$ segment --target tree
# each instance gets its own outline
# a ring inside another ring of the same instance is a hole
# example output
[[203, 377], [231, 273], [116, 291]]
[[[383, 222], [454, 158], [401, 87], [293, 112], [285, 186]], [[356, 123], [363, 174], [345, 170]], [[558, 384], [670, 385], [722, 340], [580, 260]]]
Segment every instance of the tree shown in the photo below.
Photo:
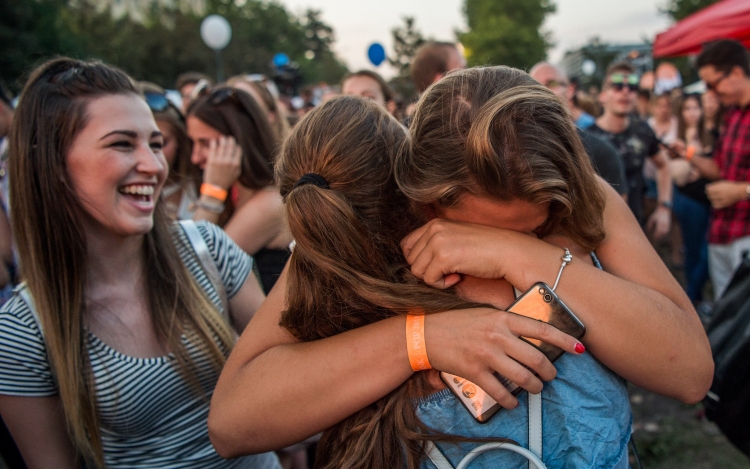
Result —
[[680, 21], [686, 17], [717, 2], [719, 0], [668, 0], [667, 5], [662, 11], [676, 21]]
[[403, 77], [408, 77], [411, 63], [417, 51], [426, 41], [420, 31], [416, 29], [414, 17], [404, 16], [402, 25], [391, 29], [391, 33], [393, 38], [393, 45], [394, 53], [388, 60], [389, 64], [398, 70], [398, 76]]
[[469, 65], [483, 65], [487, 64], [506, 65], [521, 68], [527, 68], [537, 62], [545, 59], [548, 48], [552, 45], [549, 33], [539, 31], [547, 14], [554, 12], [556, 8], [552, 0], [466, 0], [463, 10], [468, 26], [468, 32], [459, 33], [459, 39], [464, 46]]
[[[3, 52], [0, 56], [0, 78], [18, 92], [27, 72], [44, 60], [57, 55], [64, 55], [84, 59], [95, 58], [120, 67], [136, 79], [151, 81], [168, 88], [172, 87], [177, 74], [190, 70], [216, 76], [214, 52], [204, 44], [199, 35], [201, 21], [207, 15], [215, 13], [223, 15], [233, 28], [232, 40], [222, 53], [227, 76], [243, 73], [272, 73], [272, 55], [282, 51], [299, 64], [305, 81], [339, 80], [347, 70], [331, 50], [334, 37], [333, 30], [321, 20], [319, 11], [310, 11], [301, 19], [291, 14], [279, 3], [268, 0], [205, 0], [205, 11], [198, 12], [192, 7], [198, 3], [192, 0], [152, 1], [140, 12], [114, 17], [110, 9], [102, 6], [102, 0], [3, 0], [0, 4], [0, 41], [3, 45]], [[304, 55], [312, 50], [315, 56], [309, 59]]]

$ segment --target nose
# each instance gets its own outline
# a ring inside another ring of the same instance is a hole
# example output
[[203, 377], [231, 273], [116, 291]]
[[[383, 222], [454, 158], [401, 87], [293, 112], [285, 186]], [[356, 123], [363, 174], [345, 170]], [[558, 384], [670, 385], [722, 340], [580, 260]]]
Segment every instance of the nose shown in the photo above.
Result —
[[151, 175], [157, 174], [166, 170], [167, 166], [163, 152], [159, 151], [154, 151], [147, 143], [142, 150], [137, 152], [137, 164], [136, 168], [139, 172]]
[[205, 159], [198, 143], [195, 143], [193, 146], [191, 156], [191, 163], [199, 167], [205, 160]]

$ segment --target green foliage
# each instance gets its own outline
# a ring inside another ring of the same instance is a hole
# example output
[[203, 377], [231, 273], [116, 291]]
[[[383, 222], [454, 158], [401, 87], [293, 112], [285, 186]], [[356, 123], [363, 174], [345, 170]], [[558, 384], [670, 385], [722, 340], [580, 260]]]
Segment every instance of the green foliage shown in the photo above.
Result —
[[222, 54], [226, 76], [244, 73], [272, 73], [271, 59], [276, 52], [283, 52], [299, 64], [305, 82], [325, 80], [338, 81], [347, 70], [330, 49], [334, 39], [333, 30], [320, 19], [320, 12], [309, 10], [302, 19], [293, 16], [279, 3], [263, 0], [206, 0], [206, 11], [200, 15], [190, 10], [186, 3], [176, 0], [171, 2], [153, 1], [150, 7], [135, 18], [127, 15], [115, 19], [110, 9], [102, 9], [96, 0], [4, 0], [0, 5], [0, 40], [4, 46], [0, 58], [0, 78], [18, 92], [26, 73], [41, 61], [57, 55], [67, 55], [79, 58], [97, 58], [121, 68], [138, 80], [147, 80], [169, 88], [173, 87], [176, 76], [183, 71], [198, 71], [216, 77], [215, 53], [203, 43], [199, 33], [202, 17], [215, 13], [223, 15], [232, 27], [232, 39]]
[[389, 84], [402, 101], [407, 102], [415, 99], [418, 95], [416, 88], [410, 76], [410, 66], [417, 51], [426, 41], [422, 33], [416, 27], [414, 17], [406, 16], [402, 18], [403, 23], [399, 26], [392, 28], [391, 32], [393, 39], [393, 52], [388, 59], [389, 64], [397, 69], [397, 74], [394, 78], [390, 80]]
[[704, 8], [717, 2], [719, 0], [668, 0], [666, 6], [662, 11], [677, 21], [681, 20]]
[[391, 33], [393, 38], [393, 46], [394, 52], [388, 59], [389, 64], [398, 70], [398, 76], [403, 77], [409, 76], [410, 65], [419, 47], [423, 45], [426, 41], [421, 32], [415, 26], [415, 21], [414, 17], [406, 16], [402, 18], [403, 24], [391, 29]]
[[556, 8], [552, 0], [466, 0], [463, 9], [468, 25], [468, 31], [459, 34], [459, 39], [464, 45], [469, 65], [483, 65], [487, 64], [506, 65], [521, 68], [527, 68], [546, 57], [547, 49], [552, 45], [549, 33], [541, 32], [540, 29], [547, 14], [554, 12]]

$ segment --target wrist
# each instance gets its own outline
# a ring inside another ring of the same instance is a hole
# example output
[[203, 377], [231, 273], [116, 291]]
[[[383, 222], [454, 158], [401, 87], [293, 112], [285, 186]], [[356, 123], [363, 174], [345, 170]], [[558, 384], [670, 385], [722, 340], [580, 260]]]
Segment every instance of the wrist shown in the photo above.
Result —
[[208, 196], [220, 202], [224, 202], [226, 200], [228, 193], [227, 189], [215, 184], [205, 182], [200, 185], [200, 192], [201, 196]]

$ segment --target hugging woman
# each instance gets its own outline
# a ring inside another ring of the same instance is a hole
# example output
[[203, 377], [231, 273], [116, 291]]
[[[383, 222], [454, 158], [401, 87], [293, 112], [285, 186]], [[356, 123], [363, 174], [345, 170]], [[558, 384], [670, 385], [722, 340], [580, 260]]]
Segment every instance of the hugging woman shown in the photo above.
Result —
[[[503, 66], [452, 72], [428, 89], [418, 104], [410, 136], [375, 105], [355, 112], [356, 98], [339, 98], [311, 112], [293, 131], [277, 164], [277, 177], [297, 246], [287, 270], [242, 336], [219, 379], [209, 418], [209, 432], [218, 451], [228, 457], [283, 446], [329, 428], [321, 447], [321, 467], [433, 467], [421, 453], [421, 441], [432, 439], [454, 465], [481, 438], [508, 438], [527, 446], [526, 394], [513, 398], [492, 374], [497, 371], [531, 393], [541, 393], [544, 406], [544, 463], [549, 467], [626, 468], [631, 415], [623, 378], [647, 389], [692, 403], [700, 400], [711, 382], [711, 353], [701, 325], [687, 297], [654, 252], [621, 198], [594, 174], [563, 103], [521, 71]], [[404, 333], [406, 313], [424, 312], [426, 348], [432, 368], [470, 379], [506, 408], [486, 425], [478, 425], [442, 386], [432, 370], [415, 374], [408, 360]], [[576, 339], [536, 321], [501, 311], [514, 300], [513, 287], [523, 292], [538, 281], [554, 282], [565, 247], [575, 258], [561, 277], [557, 293], [587, 327], [582, 356]], [[519, 336], [539, 339], [569, 351], [554, 365]], [[492, 453], [476, 467], [520, 467], [526, 461], [510, 453]], [[269, 384], [285, 393], [282, 407], [267, 393]], [[480, 302], [496, 308], [468, 308]], [[593, 251], [604, 270], [594, 264]]]

